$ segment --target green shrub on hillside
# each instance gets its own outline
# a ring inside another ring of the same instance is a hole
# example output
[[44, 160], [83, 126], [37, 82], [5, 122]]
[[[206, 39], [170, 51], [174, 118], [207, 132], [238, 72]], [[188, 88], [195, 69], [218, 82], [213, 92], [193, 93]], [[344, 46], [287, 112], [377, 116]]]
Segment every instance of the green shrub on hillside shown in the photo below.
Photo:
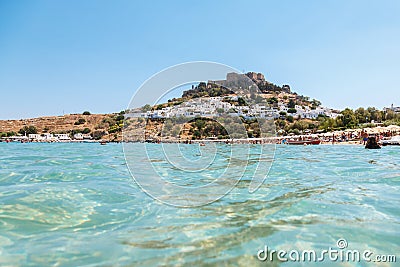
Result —
[[38, 133], [37, 128], [34, 126], [25, 126], [19, 130], [19, 132], [21, 135], [36, 134]]

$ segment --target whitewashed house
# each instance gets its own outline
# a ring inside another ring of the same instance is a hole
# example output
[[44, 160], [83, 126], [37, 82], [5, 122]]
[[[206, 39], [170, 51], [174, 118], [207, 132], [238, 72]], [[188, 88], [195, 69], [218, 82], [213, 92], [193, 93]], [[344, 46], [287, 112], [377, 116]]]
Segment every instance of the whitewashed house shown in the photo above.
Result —
[[71, 139], [69, 135], [70, 134], [54, 134], [54, 135], [58, 140], [63, 141], [67, 141], [71, 140]]
[[77, 140], [87, 140], [92, 139], [92, 136], [90, 134], [76, 133], [78, 134], [74, 134], [74, 139]]
[[39, 134], [28, 134], [28, 138], [31, 140], [40, 140], [41, 139], [41, 135]]
[[42, 135], [44, 139], [50, 139], [54, 138], [53, 134], [49, 133], [43, 133]]

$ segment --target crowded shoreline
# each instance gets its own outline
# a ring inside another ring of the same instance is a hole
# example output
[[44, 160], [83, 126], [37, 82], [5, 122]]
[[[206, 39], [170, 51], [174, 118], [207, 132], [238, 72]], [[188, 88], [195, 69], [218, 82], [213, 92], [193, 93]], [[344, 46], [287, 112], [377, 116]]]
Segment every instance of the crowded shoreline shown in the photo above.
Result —
[[323, 133], [319, 133], [299, 135], [292, 135], [269, 137], [260, 138], [224, 139], [218, 139], [214, 137], [203, 139], [197, 139], [193, 140], [185, 139], [172, 139], [168, 138], [162, 139], [132, 140], [125, 140], [117, 141], [101, 139], [96, 141], [88, 135], [81, 134], [75, 135], [71, 138], [65, 134], [60, 135], [44, 134], [33, 134], [20, 136], [2, 137], [0, 142], [11, 143], [71, 143], [98, 143], [102, 144], [106, 143], [137, 142], [160, 143], [175, 143], [198, 144], [214, 143], [237, 144], [293, 144], [295, 141], [297, 144], [346, 145], [365, 145], [369, 137], [375, 138], [376, 142], [381, 144], [385, 141], [400, 135], [400, 126], [395, 125], [391, 125], [386, 127], [379, 126], [370, 128], [347, 129], [343, 131], [338, 131]]
[[377, 126], [379, 127], [360, 129], [349, 129], [342, 131], [301, 135], [293, 135], [270, 137], [261, 138], [223, 139], [218, 139], [212, 138], [191, 140], [177, 139], [165, 139], [133, 141], [129, 140], [116, 141], [100, 139], [102, 140], [94, 140], [88, 136], [83, 135], [72, 138], [63, 135], [61, 136], [55, 136], [48, 134], [40, 135], [38, 134], [26, 136], [18, 136], [4, 137], [0, 139], [0, 142], [11, 143], [68, 143], [110, 143], [133, 142], [164, 143], [176, 143], [197, 144], [214, 143], [237, 144], [292, 144], [289, 142], [299, 142], [302, 144], [307, 144], [307, 142], [316, 141], [319, 142], [314, 144], [329, 145], [365, 145], [369, 137], [374, 137], [378, 143], [382, 143], [384, 141], [400, 135], [400, 126], [392, 125], [386, 127]]

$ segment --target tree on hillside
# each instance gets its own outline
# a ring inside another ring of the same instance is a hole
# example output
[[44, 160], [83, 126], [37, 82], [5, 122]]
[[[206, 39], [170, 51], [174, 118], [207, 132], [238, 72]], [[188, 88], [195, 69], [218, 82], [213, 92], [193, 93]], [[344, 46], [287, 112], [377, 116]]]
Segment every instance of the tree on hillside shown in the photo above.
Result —
[[199, 130], [194, 130], [192, 139], [200, 139], [201, 138], [201, 134]]
[[382, 112], [377, 109], [374, 107], [368, 107], [367, 110], [370, 115], [369, 117], [369, 121], [368, 122], [372, 121], [372, 120], [376, 122], [380, 122], [382, 120], [383, 116]]
[[341, 112], [342, 116], [341, 116], [336, 119], [340, 120], [342, 125], [340, 126], [343, 126], [347, 128], [353, 128], [359, 124], [359, 122], [355, 114], [352, 109], [347, 108]]
[[33, 134], [37, 134], [37, 132], [38, 132], [36, 127], [34, 126], [25, 126], [19, 130], [19, 133], [23, 135]]
[[319, 101], [315, 99], [314, 98], [311, 102], [312, 106], [315, 106], [316, 107], [321, 105], [322, 103]]
[[293, 99], [290, 99], [288, 104], [288, 108], [295, 108], [296, 103], [295, 103]]
[[322, 120], [320, 125], [319, 128], [324, 130], [325, 131], [331, 130], [337, 127], [337, 120], [332, 118], [328, 118], [330, 117], [326, 118], [323, 121]]
[[202, 119], [198, 119], [195, 121], [195, 125], [200, 132], [204, 127], [206, 125], [206, 121]]
[[101, 139], [105, 134], [106, 136], [106, 132], [101, 130], [96, 130], [98, 131], [94, 131], [92, 135], [95, 140], [98, 140]]
[[309, 123], [308, 123], [305, 121], [297, 121], [290, 127], [293, 129], [297, 129], [301, 131], [302, 131], [308, 128], [309, 127]]
[[396, 118], [396, 113], [392, 110], [387, 110], [385, 116], [385, 120], [392, 120]]
[[73, 124], [76, 125], [80, 125], [86, 123], [86, 120], [82, 118], [80, 118]]
[[222, 114], [224, 113], [224, 109], [222, 108], [218, 108], [216, 109], [217, 113]]
[[325, 119], [326, 121], [327, 116], [324, 114], [318, 114], [317, 119], [318, 121], [323, 122]]
[[241, 97], [239, 97], [238, 100], [238, 105], [241, 106], [245, 106], [246, 105], [246, 101]]
[[280, 128], [284, 128], [286, 125], [287, 124], [285, 120], [283, 120], [279, 119], [275, 121], [275, 125]]
[[125, 118], [123, 114], [119, 114], [121, 115], [117, 115], [115, 119], [117, 122], [120, 122], [124, 120]]
[[269, 103], [267, 104], [271, 104], [278, 103], [278, 99], [275, 97], [270, 97], [272, 98], [268, 98], [267, 102]]
[[18, 134], [12, 131], [11, 132], [7, 132], [7, 137], [16, 136], [14, 135]]
[[91, 113], [89, 111], [85, 111], [81, 114], [86, 115], [91, 115]]
[[361, 107], [359, 108], [354, 112], [356, 116], [357, 120], [358, 118], [359, 123], [365, 123], [367, 122], [367, 118], [370, 118], [371, 117], [369, 112], [363, 108]]
[[151, 105], [147, 104], [145, 105], [141, 108], [142, 113], [143, 112], [151, 111], [152, 109]]

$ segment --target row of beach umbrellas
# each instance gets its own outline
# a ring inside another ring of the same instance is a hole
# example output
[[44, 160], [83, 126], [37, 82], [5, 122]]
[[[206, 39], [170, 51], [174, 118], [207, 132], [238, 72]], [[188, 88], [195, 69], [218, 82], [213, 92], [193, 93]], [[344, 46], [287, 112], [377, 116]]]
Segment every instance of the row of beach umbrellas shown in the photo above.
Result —
[[395, 133], [400, 132], [400, 126], [396, 125], [388, 125], [390, 126], [382, 127], [384, 126], [379, 126], [371, 128], [367, 128], [361, 129], [362, 128], [354, 129], [347, 129], [343, 131], [337, 131], [321, 134], [319, 135], [322, 136], [332, 136], [333, 134], [337, 135], [341, 135], [343, 132], [347, 133], [351, 132], [352, 133], [361, 133], [363, 130], [369, 134], [377, 134], [386, 132], [390, 131]]

